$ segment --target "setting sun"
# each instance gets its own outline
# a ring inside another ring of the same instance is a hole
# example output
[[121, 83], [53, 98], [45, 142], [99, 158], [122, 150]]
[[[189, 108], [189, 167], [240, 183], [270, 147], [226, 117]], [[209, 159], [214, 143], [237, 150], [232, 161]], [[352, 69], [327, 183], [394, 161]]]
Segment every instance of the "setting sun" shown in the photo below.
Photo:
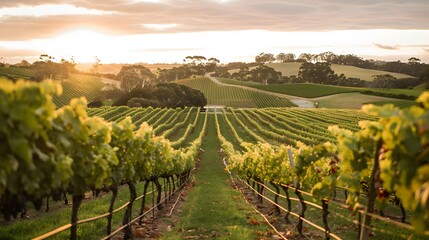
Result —
[[58, 54], [58, 56], [74, 56], [81, 61], [92, 61], [93, 58], [104, 51], [106, 51], [114, 43], [111, 38], [106, 35], [100, 33], [93, 30], [85, 29], [78, 29], [63, 34], [57, 37], [53, 38], [49, 45], [48, 44], [46, 48], [46, 52]]

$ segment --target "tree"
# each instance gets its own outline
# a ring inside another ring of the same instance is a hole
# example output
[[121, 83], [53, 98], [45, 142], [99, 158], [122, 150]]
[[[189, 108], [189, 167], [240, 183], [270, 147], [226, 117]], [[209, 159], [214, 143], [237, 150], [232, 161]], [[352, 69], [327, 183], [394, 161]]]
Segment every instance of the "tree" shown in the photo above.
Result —
[[189, 64], [194, 65], [204, 64], [207, 60], [207, 58], [203, 56], [188, 56], [183, 60], [185, 64]]
[[261, 65], [256, 68], [250, 71], [251, 79], [256, 82], [259, 82], [265, 85], [270, 84], [277, 84], [281, 78], [282, 76], [281, 72], [278, 72], [274, 70], [276, 69], [263, 65]]
[[155, 85], [156, 75], [152, 73], [149, 69], [141, 65], [130, 65], [128, 66], [123, 66], [117, 76], [117, 81], [118, 79], [121, 83], [121, 88], [125, 91], [130, 92], [132, 89], [141, 87], [142, 88], [148, 85]]
[[305, 81], [301, 78], [295, 75], [291, 75], [290, 77], [289, 75], [289, 83], [304, 83]]
[[47, 54], [42, 54], [39, 56], [39, 60], [43, 61], [44, 62], [49, 62], [55, 60], [55, 58]]
[[298, 58], [298, 60], [306, 62], [311, 62], [313, 59], [313, 55], [308, 53], [302, 53]]
[[273, 54], [269, 53], [261, 53], [255, 57], [255, 62], [262, 64], [265, 63], [270, 63], [275, 61], [275, 58]]
[[282, 52], [280, 53], [276, 56], [276, 60], [279, 62], [291, 62], [295, 60], [295, 54], [291, 53], [287, 53], [287, 54]]
[[277, 62], [284, 63], [282, 62], [286, 62], [286, 54], [282, 52], [280, 53], [276, 56], [276, 57]]
[[146, 87], [144, 88], [135, 88], [133, 89], [129, 92], [125, 91], [123, 92], [119, 92], [113, 91], [111, 95], [109, 96], [113, 99], [116, 99], [112, 105], [113, 106], [125, 106], [127, 105], [129, 100], [134, 98], [151, 99], [152, 95], [152, 90], [154, 90], [150, 87]]
[[214, 74], [211, 75], [215, 77], [226, 78], [230, 78], [231, 76], [232, 75], [228, 72], [228, 68], [226, 67], [217, 67], [214, 73]]
[[68, 78], [69, 74], [73, 72], [76, 72], [76, 67], [75, 69], [76, 64], [73, 57], [69, 60], [69, 61], [63, 58], [60, 61], [62, 66], [61, 67], [61, 72], [65, 78]]
[[298, 75], [304, 82], [308, 82], [320, 84], [334, 84], [336, 80], [338, 77], [335, 73], [331, 68], [329, 63], [323, 62], [318, 62], [314, 64], [309, 62], [306, 62], [301, 65]]
[[219, 62], [221, 61], [216, 58], [212, 58], [214, 57], [208, 59], [209, 64], [210, 63], [217, 64], [221, 63]]
[[329, 51], [316, 55], [318, 56], [318, 60], [325, 62], [331, 63], [336, 57], [337, 56], [333, 53]]
[[393, 81], [397, 80], [396, 78], [389, 74], [385, 74], [383, 75], [376, 75], [375, 74], [374, 79], [371, 84], [371, 87], [376, 88], [387, 89], [392, 87]]
[[235, 79], [237, 79], [243, 81], [248, 81], [248, 76], [250, 73], [249, 67], [245, 66], [243, 67], [241, 67], [239, 71], [232, 74], [231, 77]]
[[26, 60], [22, 60], [19, 65], [21, 67], [29, 67], [32, 65]]
[[214, 72], [217, 66], [220, 62], [217, 58], [213, 58], [213, 57], [208, 59], [206, 65], [205, 63], [206, 72]]
[[154, 107], [154, 108], [158, 107], [162, 107], [158, 101], [150, 100], [151, 99], [139, 98], [133, 98], [129, 100], [128, 99], [127, 106], [130, 107]]
[[36, 72], [33, 77], [33, 80], [40, 81], [44, 79], [51, 79], [60, 72], [60, 68], [58, 66], [53, 60], [55, 60], [55, 58], [47, 54], [43, 54], [39, 56], [39, 61], [37, 61], [32, 64], [32, 68], [36, 70]]
[[99, 72], [99, 68], [101, 60], [97, 57], [99, 56], [95, 56], [94, 59], [94, 63], [91, 69], [91, 72], [97, 74]]
[[421, 60], [420, 59], [415, 57], [412, 57], [408, 59], [408, 63], [409, 65], [420, 64]]
[[429, 67], [427, 67], [425, 71], [424, 71], [420, 74], [419, 79], [423, 84], [424, 82], [426, 86], [425, 87], [427, 90], [429, 87]]
[[190, 88], [190, 87], [173, 83], [161, 83], [156, 85], [152, 93], [152, 97], [154, 98], [164, 106], [169, 107], [177, 107], [194, 106], [198, 106], [202, 107], [207, 104], [207, 100], [202, 92], [198, 90]]

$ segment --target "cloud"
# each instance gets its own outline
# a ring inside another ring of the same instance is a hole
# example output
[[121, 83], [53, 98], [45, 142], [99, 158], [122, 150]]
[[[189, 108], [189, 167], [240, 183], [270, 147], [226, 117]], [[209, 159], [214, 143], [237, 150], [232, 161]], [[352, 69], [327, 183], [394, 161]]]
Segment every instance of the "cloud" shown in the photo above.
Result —
[[33, 6], [29, 5], [22, 5], [15, 7], [5, 7], [0, 9], [0, 18], [7, 17], [18, 17], [29, 16], [38, 17], [47, 16], [70, 15], [96, 15], [111, 14], [114, 12], [96, 10], [94, 9], [89, 9], [82, 7], [77, 7], [72, 5], [66, 4], [44, 4], [40, 5]]
[[398, 45], [391, 46], [389, 45], [384, 45], [376, 43], [373, 44], [373, 45], [378, 48], [389, 50], [399, 50], [400, 48], [400, 46]]
[[[0, 33], [0, 40], [22, 40], [45, 36], [49, 37], [60, 29], [66, 29], [87, 26], [105, 30], [117, 34], [135, 34], [158, 33], [159, 29], [147, 27], [142, 27], [142, 24], [162, 25], [177, 24], [177, 26], [162, 30], [165, 32], [233, 31], [238, 30], [302, 31], [321, 31], [375, 29], [429, 29], [429, 5], [427, 1], [417, 0], [404, 1], [396, 0], [291, 0], [287, 1], [279, 0], [236, 0], [232, 1], [210, 0], [193, 1], [183, 0], [108, 0], [99, 1], [78, 0], [33, 0], [33, 9], [39, 9], [45, 4], [71, 6], [69, 11], [59, 11], [54, 15], [46, 15], [42, 18], [35, 17], [37, 11], [31, 14], [21, 14], [15, 13], [14, 17], [0, 18], [2, 29]], [[0, 15], [5, 16], [4, 9], [18, 8], [23, 4], [28, 4], [28, 0], [1, 0], [0, 5]], [[65, 15], [68, 12], [80, 15]], [[32, 23], [30, 28], [28, 22]]]
[[43, 52], [27, 49], [12, 49], [1, 47], [0, 48], [0, 57], [3, 57], [7, 59], [10, 58], [23, 58], [27, 57], [40, 56]]
[[175, 24], [141, 24], [145, 27], [150, 29], [163, 30], [177, 27], [179, 25]]

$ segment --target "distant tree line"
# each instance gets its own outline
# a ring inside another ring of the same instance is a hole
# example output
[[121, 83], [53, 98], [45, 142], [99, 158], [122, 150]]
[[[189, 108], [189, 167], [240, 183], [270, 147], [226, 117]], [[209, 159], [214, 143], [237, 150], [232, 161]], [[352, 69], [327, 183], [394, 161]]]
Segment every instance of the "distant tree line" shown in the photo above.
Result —
[[[366, 60], [351, 54], [343, 55], [337, 55], [331, 52], [316, 54], [303, 53], [298, 56], [292, 53], [282, 53], [276, 55], [269, 53], [261, 53], [255, 56], [255, 62], [250, 63], [236, 62], [220, 65], [220, 61], [215, 58], [207, 58], [203, 56], [188, 56], [184, 58], [181, 66], [170, 69], [159, 69], [156, 74], [143, 66], [137, 65], [123, 66], [121, 70], [117, 75], [111, 74], [100, 74], [96, 70], [100, 61], [96, 56], [96, 61], [90, 74], [119, 80], [121, 84], [121, 90], [129, 92], [135, 88], [143, 88], [147, 86], [153, 86], [159, 83], [166, 83], [181, 79], [203, 76], [209, 73], [216, 77], [231, 78], [243, 81], [252, 81], [264, 84], [305, 83], [304, 82], [344, 86], [382, 88], [410, 88], [426, 82], [429, 88], [429, 65], [414, 57], [410, 58], [407, 63]], [[31, 79], [38, 81], [47, 78], [53, 78], [58, 79], [67, 78], [69, 73], [76, 73], [74, 59], [58, 61], [44, 53], [36, 63], [30, 64], [24, 60], [19, 66], [34, 70]], [[387, 71], [406, 74], [416, 77], [408, 79], [397, 79], [390, 75], [384, 75], [374, 76], [374, 81], [370, 82], [355, 78], [347, 77], [343, 74], [337, 74], [331, 69], [331, 64], [349, 65], [363, 68]], [[297, 62], [302, 64], [297, 75], [285, 76], [274, 69], [265, 65], [274, 62]]]
[[[113, 106], [146, 107], [150, 106], [155, 107], [170, 107], [174, 108], [178, 107], [195, 106], [203, 107], [207, 104], [207, 100], [203, 93], [198, 90], [193, 89], [187, 86], [171, 83], [164, 81], [160, 77], [156, 75], [143, 65], [129, 65], [122, 67], [116, 78], [120, 83], [120, 89], [113, 89], [105, 90], [103, 96], [104, 99], [114, 99]], [[101, 101], [89, 104], [91, 106], [99, 106]], [[198, 64], [193, 63], [192, 66], [198, 66]]]
[[[366, 69], [378, 70], [404, 74], [410, 75], [418, 79], [419, 83], [415, 79], [399, 80], [399, 82], [393, 83], [394, 87], [399, 87], [401, 88], [414, 86], [425, 82], [429, 88], [429, 64], [422, 63], [420, 59], [415, 57], [408, 58], [408, 62], [394, 61], [389, 62], [371, 59], [367, 60], [352, 54], [342, 55], [337, 55], [329, 51], [318, 54], [303, 53], [297, 57], [291, 53], [280, 53], [276, 55], [269, 53], [261, 53], [255, 57], [255, 62], [261, 64], [276, 62], [292, 62], [315, 63], [323, 63], [344, 65], [348, 65]], [[357, 81], [358, 79], [347, 79], [345, 83], [343, 77], [338, 76], [337, 83], [344, 86], [355, 86], [364, 84], [363, 82]], [[353, 83], [349, 83], [349, 80], [352, 80]]]
[[[198, 66], [200, 71], [190, 71], [190, 66], [184, 65], [176, 69], [162, 70], [164, 76], [171, 75], [161, 80], [163, 81], [170, 81], [197, 75], [202, 76], [210, 71], [214, 77], [231, 78], [243, 81], [251, 81], [266, 84], [303, 83], [307, 82], [312, 83], [346, 86], [357, 87], [382, 88], [410, 88], [426, 82], [429, 87], [429, 65], [421, 63], [420, 59], [413, 57], [409, 59], [408, 63], [365, 60], [352, 54], [344, 55], [336, 55], [330, 51], [318, 54], [314, 54], [304, 53], [298, 56], [292, 53], [280, 53], [276, 55], [269, 53], [260, 53], [255, 58], [255, 62], [251, 63], [235, 62], [220, 66], [214, 63], [210, 69], [203, 68], [204, 64], [194, 64], [193, 67]], [[374, 81], [365, 81], [355, 77], [347, 77], [343, 74], [337, 74], [331, 69], [331, 64], [349, 65], [363, 68], [407, 74], [416, 77], [407, 79], [397, 79], [391, 75], [374, 75]], [[298, 75], [284, 76], [279, 72], [263, 64], [274, 62], [297, 62], [302, 63]], [[234, 69], [234, 73], [229, 71]]]
[[[243, 81], [249, 81], [258, 82], [262, 84], [307, 83], [311, 83], [358, 87], [383, 88], [410, 88], [426, 82], [429, 87], [429, 65], [420, 63], [418, 58], [410, 58], [408, 63], [365, 60], [354, 55], [336, 55], [331, 52], [325, 52], [320, 54], [313, 54], [303, 53], [297, 57], [291, 53], [280, 53], [276, 55], [269, 53], [262, 53], [256, 56], [254, 64], [235, 64], [236, 67], [240, 67], [238, 71], [230, 74], [228, 66], [216, 68], [213, 76], [227, 78], [231, 78]], [[373, 69], [407, 74], [416, 77], [405, 79], [397, 79], [390, 74], [374, 76], [374, 82], [366, 81], [353, 77], [347, 77], [343, 74], [337, 74], [331, 69], [331, 64], [340, 64]], [[302, 63], [298, 75], [285, 76], [264, 64], [274, 62], [298, 62]]]
[[[46, 54], [40, 55], [39, 60], [31, 64], [28, 61], [24, 60], [17, 64], [9, 66], [5, 63], [0, 63], [0, 67], [6, 67], [23, 69], [28, 70], [32, 73], [25, 77], [29, 80], [36, 81], [40, 81], [44, 79], [64, 79], [68, 78], [70, 73], [74, 73], [78, 71], [75, 68], [76, 65], [73, 58], [69, 60], [63, 59], [58, 61], [53, 57]], [[4, 76], [9, 78], [14, 81], [21, 77], [17, 73], [17, 77], [13, 77], [6, 75]]]
[[207, 73], [214, 72], [217, 66], [221, 62], [215, 58], [207, 58], [203, 56], [188, 56], [185, 57], [181, 66], [170, 69], [158, 69], [158, 82], [169, 82], [174, 81], [180, 79], [184, 79], [193, 77], [198, 76], [203, 76]]
[[352, 54], [338, 55], [328, 51], [318, 54], [303, 53], [297, 57], [292, 53], [280, 53], [276, 55], [269, 53], [261, 53], [255, 57], [255, 62], [258, 63], [287, 62], [324, 62], [332, 64], [347, 65], [363, 68], [406, 74], [418, 78], [429, 68], [429, 64], [422, 63], [420, 59], [415, 57], [408, 58], [408, 62], [394, 61], [389, 62], [371, 59], [367, 60]]
[[[111, 99], [115, 99], [112, 105], [115, 106], [144, 107], [152, 106], [153, 107], [169, 107], [174, 108], [179, 107], [183, 108], [187, 106], [198, 106], [202, 107], [207, 104], [207, 100], [203, 93], [198, 90], [190, 88], [190, 87], [173, 83], [160, 83], [153, 85], [147, 85], [143, 87], [138, 86], [130, 90], [131, 91], [117, 89], [115, 90], [109, 90], [104, 92], [104, 98]], [[98, 104], [93, 106], [100, 106]]]

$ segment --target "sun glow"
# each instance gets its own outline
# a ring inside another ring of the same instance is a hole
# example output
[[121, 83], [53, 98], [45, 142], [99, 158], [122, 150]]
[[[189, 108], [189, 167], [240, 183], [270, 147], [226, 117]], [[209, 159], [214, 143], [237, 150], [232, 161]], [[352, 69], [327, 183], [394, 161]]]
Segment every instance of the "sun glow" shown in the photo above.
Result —
[[78, 29], [63, 34], [56, 37], [49, 41], [49, 45], [46, 50], [51, 53], [65, 57], [75, 56], [83, 61], [92, 61], [93, 57], [110, 50], [107, 49], [115, 48], [114, 42], [111, 36], [104, 34], [94, 30], [86, 29]]
[[177, 24], [141, 24], [145, 27], [151, 29], [162, 30], [174, 28], [178, 26]]
[[355, 54], [359, 56], [378, 59], [395, 60], [401, 59], [405, 61], [412, 56], [418, 57], [424, 61], [429, 61], [429, 54], [425, 50], [428, 46], [426, 41], [429, 37], [429, 31], [423, 30], [366, 30], [319, 32], [279, 32], [255, 30], [241, 31], [225, 31], [151, 34], [125, 35], [110, 35], [94, 29], [82, 28], [67, 32], [53, 38], [23, 41], [0, 42], [0, 49], [29, 50], [37, 51], [51, 55], [58, 59], [64, 58], [68, 59], [72, 56], [79, 62], [93, 62], [95, 56], [99, 57], [103, 63], [123, 63], [146, 62], [150, 63], [163, 62], [181, 62], [185, 56], [194, 55], [202, 55], [208, 57], [216, 57], [223, 62], [238, 61], [252, 61], [256, 55], [262, 52], [267, 52], [277, 54], [281, 52], [292, 53], [298, 55], [302, 53], [321, 53], [329, 50], [337, 54]]
[[0, 8], [0, 18], [14, 16], [14, 17], [21, 16], [29, 16], [38, 17], [46, 16], [69, 15], [95, 15], [112, 14], [113, 12], [104, 11], [92, 9], [88, 9], [83, 7], [78, 7], [68, 4], [44, 4], [42, 5], [32, 6], [26, 5], [22, 5], [18, 7]]

